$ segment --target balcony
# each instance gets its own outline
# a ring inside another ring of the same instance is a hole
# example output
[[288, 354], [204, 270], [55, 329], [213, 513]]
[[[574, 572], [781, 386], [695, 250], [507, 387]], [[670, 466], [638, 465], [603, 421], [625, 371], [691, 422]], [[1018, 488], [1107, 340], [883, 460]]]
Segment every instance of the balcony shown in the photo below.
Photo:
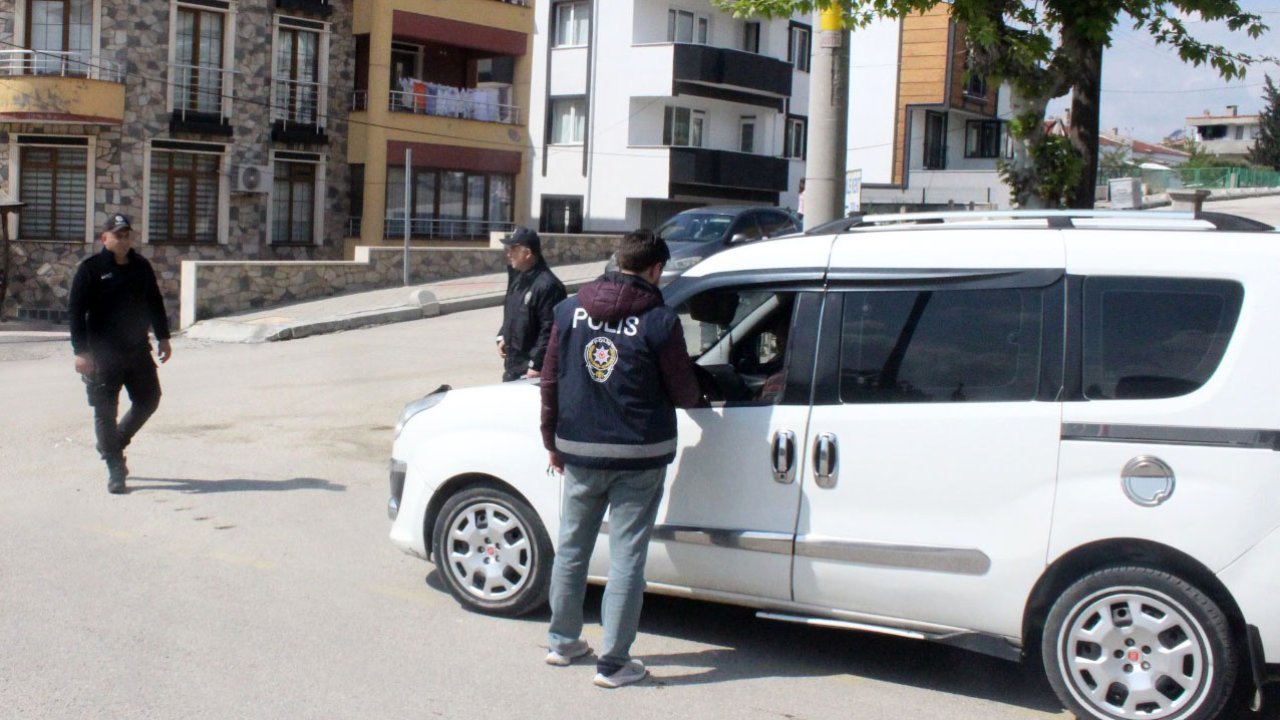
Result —
[[170, 121], [170, 132], [207, 134], [228, 136], [232, 135], [227, 97], [229, 93], [227, 89], [232, 71], [218, 66], [174, 64], [170, 66], [173, 85], [173, 109]]
[[279, 142], [309, 144], [325, 144], [329, 141], [324, 128], [324, 120], [320, 105], [323, 89], [319, 83], [288, 78], [277, 78], [273, 81], [272, 130], [272, 141]]
[[789, 163], [788, 159], [744, 153], [689, 147], [671, 147], [669, 159], [669, 181], [673, 187], [682, 186], [679, 194], [704, 195], [718, 195], [722, 189], [730, 189], [766, 200], [769, 195], [787, 190]]
[[781, 111], [783, 101], [791, 94], [793, 65], [782, 60], [750, 52], [694, 44], [676, 43], [673, 47], [673, 81], [676, 93], [696, 95], [776, 108]]
[[20, 49], [0, 51], [0, 122], [68, 123], [102, 125], [120, 125], [123, 119], [125, 90], [122, 70], [117, 62], [80, 52], [51, 52]]
[[390, 91], [389, 109], [394, 112], [405, 112], [442, 117], [448, 117], [508, 124], [521, 124], [521, 113], [517, 106], [502, 102], [503, 97], [509, 96], [509, 87], [505, 93], [499, 88], [458, 88], [426, 83], [418, 83], [419, 87], [412, 91]]

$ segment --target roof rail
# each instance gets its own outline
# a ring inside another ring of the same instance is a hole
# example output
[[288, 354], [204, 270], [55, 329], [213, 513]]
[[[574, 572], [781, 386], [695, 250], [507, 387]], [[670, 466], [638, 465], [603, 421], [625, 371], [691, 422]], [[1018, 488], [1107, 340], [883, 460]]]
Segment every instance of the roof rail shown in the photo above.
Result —
[[[1075, 227], [1075, 220], [1118, 221], [1128, 227], [1135, 227], [1147, 222], [1166, 228], [1178, 224], [1185, 224], [1188, 229], [1207, 229], [1206, 224], [1218, 230], [1245, 231], [1271, 231], [1275, 229], [1270, 225], [1238, 216], [1214, 212], [1195, 213], [1191, 212], [1120, 210], [1055, 209], [1033, 209], [1029, 210], [989, 210], [892, 213], [869, 215], [854, 215], [824, 224], [806, 233], [821, 233], [844, 232], [854, 228], [906, 224], [924, 224], [971, 223], [976, 221], [1047, 220], [1050, 227], [1066, 228]], [[1089, 222], [1088, 226], [1097, 228], [1098, 222]]]

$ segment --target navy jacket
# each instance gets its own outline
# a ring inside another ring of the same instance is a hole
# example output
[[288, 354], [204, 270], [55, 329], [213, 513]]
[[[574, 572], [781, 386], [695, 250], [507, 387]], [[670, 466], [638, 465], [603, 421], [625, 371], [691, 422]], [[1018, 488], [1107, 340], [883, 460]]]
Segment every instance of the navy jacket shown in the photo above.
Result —
[[676, 407], [694, 407], [701, 396], [678, 316], [664, 304], [660, 290], [640, 277], [610, 272], [555, 308], [555, 322], [541, 377], [543, 439], [546, 449], [558, 452], [567, 464], [591, 468], [648, 469], [670, 464], [676, 453]]
[[170, 333], [163, 301], [152, 265], [142, 256], [130, 248], [125, 265], [116, 264], [113, 253], [105, 249], [81, 262], [73, 279], [69, 300], [71, 340], [75, 354], [89, 353], [107, 359], [149, 351], [148, 328], [153, 329], [157, 339], [169, 339]]

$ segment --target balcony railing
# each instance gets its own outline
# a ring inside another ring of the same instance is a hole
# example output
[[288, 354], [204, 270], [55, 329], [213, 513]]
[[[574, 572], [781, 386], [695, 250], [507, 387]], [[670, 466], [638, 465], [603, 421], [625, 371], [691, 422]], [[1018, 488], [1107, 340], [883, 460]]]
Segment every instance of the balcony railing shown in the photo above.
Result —
[[368, 111], [368, 90], [357, 90], [352, 92], [350, 107], [350, 111]]
[[83, 52], [57, 52], [26, 49], [0, 50], [0, 76], [16, 76], [27, 75], [75, 77], [119, 83], [123, 82], [123, 74], [120, 63]]
[[[417, 217], [409, 217], [409, 229], [411, 237], [421, 239], [463, 239], [481, 237], [487, 237], [490, 232], [498, 231], [505, 232], [514, 229], [514, 223], [507, 221], [490, 221], [459, 218], [455, 219], [441, 219]], [[403, 237], [405, 229], [405, 220], [403, 216], [386, 216], [384, 224], [384, 239], [397, 239]]]
[[322, 91], [320, 83], [286, 78], [277, 78], [273, 81], [274, 89], [274, 104], [272, 112], [272, 121], [282, 121], [287, 125], [301, 125], [319, 129], [323, 124], [318, 110]]
[[394, 112], [409, 112], [435, 116], [450, 117], [511, 124], [520, 124], [520, 112], [517, 106], [501, 103], [496, 100], [498, 90], [476, 90], [432, 85], [425, 91], [416, 92], [404, 91], [390, 91], [389, 109]]
[[227, 117], [223, 101], [225, 84], [233, 71], [218, 66], [177, 64], [171, 65], [173, 81], [173, 104], [175, 115], [183, 119], [190, 115]]

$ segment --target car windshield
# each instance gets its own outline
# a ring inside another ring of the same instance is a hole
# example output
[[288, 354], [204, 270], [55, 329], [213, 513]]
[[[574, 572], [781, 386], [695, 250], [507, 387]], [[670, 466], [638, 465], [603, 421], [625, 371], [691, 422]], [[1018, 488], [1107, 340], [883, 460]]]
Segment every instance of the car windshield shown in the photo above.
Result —
[[681, 213], [672, 218], [657, 229], [657, 235], [664, 240], [670, 242], [709, 242], [721, 239], [733, 220], [733, 215], [705, 213]]

